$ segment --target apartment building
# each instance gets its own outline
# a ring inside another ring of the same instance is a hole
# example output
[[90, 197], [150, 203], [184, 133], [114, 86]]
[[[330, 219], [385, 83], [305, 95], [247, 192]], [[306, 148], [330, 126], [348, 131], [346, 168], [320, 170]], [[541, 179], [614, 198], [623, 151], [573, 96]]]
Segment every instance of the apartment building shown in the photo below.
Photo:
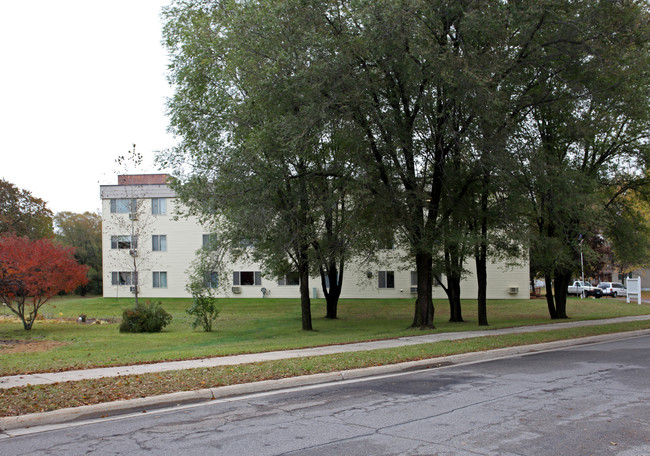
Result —
[[[102, 204], [102, 247], [104, 284], [103, 297], [132, 297], [137, 286], [140, 297], [190, 297], [186, 288], [190, 268], [198, 250], [209, 244], [210, 232], [194, 217], [178, 217], [180, 201], [166, 183], [166, 174], [118, 175], [118, 185], [100, 185]], [[352, 260], [347, 264], [341, 298], [407, 298], [416, 296], [415, 267], [401, 261], [399, 253], [388, 249], [379, 253], [380, 260], [371, 264]], [[213, 287], [219, 296], [291, 298], [299, 298], [299, 287], [296, 277], [271, 277], [257, 264], [238, 261], [226, 266], [226, 272], [209, 274], [205, 285]], [[488, 299], [521, 299], [529, 297], [528, 263], [524, 263], [515, 267], [507, 267], [502, 262], [488, 265]], [[472, 273], [462, 282], [462, 298], [477, 298], [477, 286]], [[310, 283], [311, 296], [323, 298], [320, 278], [311, 278]], [[444, 289], [434, 286], [434, 298], [446, 299]]]

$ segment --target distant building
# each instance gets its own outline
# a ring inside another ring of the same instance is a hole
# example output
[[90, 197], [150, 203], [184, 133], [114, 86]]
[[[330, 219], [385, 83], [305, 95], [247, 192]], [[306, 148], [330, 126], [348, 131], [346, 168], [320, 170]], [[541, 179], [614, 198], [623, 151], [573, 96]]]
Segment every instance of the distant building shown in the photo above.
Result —
[[[140, 297], [190, 297], [186, 287], [190, 265], [196, 256], [196, 252], [210, 242], [210, 232], [201, 225], [196, 217], [175, 217], [180, 203], [174, 192], [166, 183], [168, 176], [164, 174], [118, 175], [118, 185], [101, 185], [100, 190], [102, 202], [102, 249], [104, 282], [103, 293], [104, 297], [121, 297], [132, 296], [137, 285]], [[390, 259], [399, 256], [389, 249], [379, 254], [385, 260], [371, 266], [350, 260], [344, 278], [341, 298], [403, 298], [416, 297], [415, 267]], [[240, 297], [261, 297], [264, 288], [267, 297], [282, 298], [299, 298], [299, 287], [296, 277], [271, 277], [256, 263], [234, 262], [221, 277], [215, 272], [206, 276], [206, 286], [215, 287], [221, 296]], [[506, 268], [504, 263], [489, 264], [488, 269], [488, 299], [527, 299], [529, 295], [528, 261], [518, 266]], [[477, 295], [477, 284], [471, 275], [462, 282], [462, 298], [475, 299]], [[323, 298], [320, 278], [311, 278], [310, 283], [311, 296]], [[445, 291], [434, 284], [434, 298], [446, 299]], [[134, 272], [135, 268], [138, 272], [137, 281]]]

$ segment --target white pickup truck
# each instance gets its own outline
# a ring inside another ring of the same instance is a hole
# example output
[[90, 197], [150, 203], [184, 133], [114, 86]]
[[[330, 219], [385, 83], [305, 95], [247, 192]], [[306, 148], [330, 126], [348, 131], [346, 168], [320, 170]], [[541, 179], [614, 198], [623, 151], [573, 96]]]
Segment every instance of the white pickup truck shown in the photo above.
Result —
[[602, 289], [593, 286], [588, 282], [578, 281], [574, 281], [573, 284], [568, 287], [567, 292], [568, 295], [580, 295], [584, 293], [585, 296], [594, 296], [599, 299], [603, 294]]

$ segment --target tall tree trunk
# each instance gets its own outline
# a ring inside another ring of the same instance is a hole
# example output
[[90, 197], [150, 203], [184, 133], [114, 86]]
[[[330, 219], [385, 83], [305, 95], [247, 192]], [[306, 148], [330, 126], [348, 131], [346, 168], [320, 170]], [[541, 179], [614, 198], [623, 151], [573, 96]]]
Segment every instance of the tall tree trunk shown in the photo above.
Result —
[[[325, 318], [330, 319], [337, 319], [337, 309], [342, 287], [344, 260], [341, 260], [338, 269], [332, 260], [325, 271], [322, 267], [320, 271], [322, 288], [326, 299], [326, 314]], [[325, 285], [327, 285], [325, 278], [327, 276], [329, 283], [329, 288]]]
[[433, 268], [432, 255], [430, 252], [424, 252], [418, 251], [416, 255], [417, 289], [418, 294], [415, 303], [415, 309], [413, 322], [411, 327], [418, 327], [422, 329], [429, 328], [435, 328], [433, 323], [434, 315], [434, 309], [432, 297], [432, 266]]
[[546, 297], [547, 305], [551, 319], [554, 319], [558, 318], [553, 294], [553, 282], [550, 274], [545, 274]]
[[459, 244], [453, 242], [449, 244], [445, 244], [445, 267], [447, 279], [447, 287], [445, 290], [447, 294], [450, 307], [450, 322], [463, 322], [460, 297], [461, 290], [460, 288], [462, 264], [463, 260], [459, 253]]
[[478, 322], [479, 326], [488, 326], [487, 311], [487, 251], [484, 243], [480, 246], [478, 254], [475, 259], [478, 287], [478, 297], [477, 301], [478, 309]]
[[483, 176], [483, 187], [481, 195], [480, 238], [480, 243], [477, 250], [475, 259], [476, 267], [478, 291], [477, 302], [478, 322], [479, 326], [488, 326], [487, 311], [487, 238], [488, 227], [487, 225], [488, 197], [488, 189], [490, 178], [489, 172], [486, 167]]
[[301, 303], [302, 325], [302, 330], [312, 330], [311, 303], [309, 293], [309, 265], [306, 250], [299, 253], [299, 262], [298, 266], [300, 279], [300, 293]]
[[554, 276], [554, 288], [556, 308], [556, 316], [553, 318], [560, 319], [567, 319], [566, 306], [567, 291], [572, 275], [570, 271], [563, 271], [561, 272], [556, 272]]
[[460, 297], [460, 286], [461, 278], [456, 275], [452, 277], [447, 275], [447, 283], [448, 285], [446, 289], [450, 306], [450, 322], [463, 322]]

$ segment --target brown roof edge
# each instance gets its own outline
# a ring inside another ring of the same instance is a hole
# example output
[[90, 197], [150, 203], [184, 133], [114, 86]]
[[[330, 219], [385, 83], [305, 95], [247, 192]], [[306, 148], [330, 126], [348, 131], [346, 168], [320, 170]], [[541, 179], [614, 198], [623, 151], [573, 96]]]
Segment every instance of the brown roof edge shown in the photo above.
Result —
[[169, 174], [134, 174], [130, 175], [118, 175], [118, 185], [136, 185], [159, 184], [166, 184], [169, 178]]

